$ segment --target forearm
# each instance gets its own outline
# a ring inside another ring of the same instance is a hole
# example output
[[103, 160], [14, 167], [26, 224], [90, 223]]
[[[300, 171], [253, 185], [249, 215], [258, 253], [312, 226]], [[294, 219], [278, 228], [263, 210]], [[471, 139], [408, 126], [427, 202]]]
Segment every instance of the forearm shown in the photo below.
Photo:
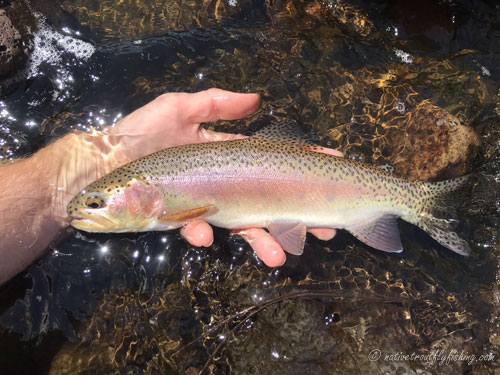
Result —
[[117, 149], [106, 136], [81, 133], [67, 135], [41, 150], [31, 157], [8, 164], [0, 165], [0, 284], [11, 278], [41, 256], [50, 243], [69, 223], [69, 218], [66, 214], [65, 208], [70, 199], [85, 185], [103, 175], [124, 162]]
[[50, 217], [49, 212], [51, 197], [48, 187], [42, 176], [42, 172], [39, 163], [33, 158], [22, 160], [0, 167], [0, 228], [1, 233], [0, 250], [0, 283], [4, 282], [24, 268], [40, 255], [41, 251], [48, 245], [47, 239], [42, 238], [55, 231], [56, 224]]

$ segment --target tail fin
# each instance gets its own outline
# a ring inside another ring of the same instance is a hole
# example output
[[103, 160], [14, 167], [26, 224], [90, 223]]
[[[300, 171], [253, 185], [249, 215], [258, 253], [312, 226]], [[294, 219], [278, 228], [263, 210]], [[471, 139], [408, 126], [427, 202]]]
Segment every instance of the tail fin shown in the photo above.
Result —
[[465, 176], [454, 179], [433, 183], [423, 183], [422, 190], [422, 201], [423, 210], [418, 216], [406, 219], [425, 231], [440, 244], [461, 255], [468, 256], [471, 250], [467, 242], [461, 238], [454, 230], [458, 224], [456, 213], [456, 209], [462, 201], [460, 192], [463, 191], [469, 176]]

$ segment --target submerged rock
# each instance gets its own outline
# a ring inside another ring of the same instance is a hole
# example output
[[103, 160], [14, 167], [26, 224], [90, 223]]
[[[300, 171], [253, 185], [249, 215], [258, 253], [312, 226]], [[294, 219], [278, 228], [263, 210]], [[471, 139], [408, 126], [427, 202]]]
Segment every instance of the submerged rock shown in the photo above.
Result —
[[[176, 0], [172, 1], [154, 0], [109, 0], [90, 2], [86, 0], [64, 0], [61, 4], [63, 8], [74, 16], [83, 26], [87, 26], [95, 34], [105, 39], [115, 39], [124, 40], [162, 34], [170, 31], [213, 26], [217, 25], [232, 17], [238, 18], [240, 14], [247, 9], [251, 9], [251, 0], [228, 0], [188, 1]], [[252, 13], [245, 15], [252, 17]]]
[[0, 76], [10, 75], [22, 69], [27, 60], [29, 51], [32, 47], [31, 41], [36, 30], [36, 20], [30, 9], [24, 0], [11, 1], [4, 7], [0, 7]]
[[443, 109], [427, 101], [423, 101], [408, 115], [399, 129], [389, 133], [387, 138], [392, 139], [390, 163], [394, 166], [396, 173], [411, 180], [436, 180], [452, 178], [464, 174], [470, 169], [471, 163], [476, 154], [479, 144], [479, 138], [472, 128], [461, 124], [459, 120]]

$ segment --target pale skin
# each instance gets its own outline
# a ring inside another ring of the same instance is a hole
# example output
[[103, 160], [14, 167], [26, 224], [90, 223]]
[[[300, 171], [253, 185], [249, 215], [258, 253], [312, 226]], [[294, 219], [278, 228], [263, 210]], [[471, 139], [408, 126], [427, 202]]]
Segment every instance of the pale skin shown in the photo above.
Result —
[[[231, 120], [244, 117], [255, 111], [259, 104], [259, 96], [255, 94], [242, 94], [216, 89], [195, 93], [169, 93], [160, 96], [148, 104], [133, 112], [102, 133], [72, 133], [54, 142], [28, 158], [0, 166], [0, 284], [10, 279], [40, 257], [49, 246], [71, 221], [66, 212], [66, 207], [70, 199], [89, 183], [128, 162], [164, 148], [185, 144], [237, 139], [240, 135], [213, 132], [203, 128], [200, 123], [222, 120]], [[285, 262], [286, 256], [282, 248], [263, 228], [246, 228], [232, 232], [242, 236], [250, 245], [261, 260], [270, 267], [277, 267]], [[210, 246], [214, 240], [211, 226], [200, 218], [185, 224], [180, 233], [194, 246]], [[309, 228], [309, 232], [323, 240], [331, 239], [335, 234], [335, 230], [330, 228]], [[341, 156], [339, 152], [327, 148], [318, 151]]]

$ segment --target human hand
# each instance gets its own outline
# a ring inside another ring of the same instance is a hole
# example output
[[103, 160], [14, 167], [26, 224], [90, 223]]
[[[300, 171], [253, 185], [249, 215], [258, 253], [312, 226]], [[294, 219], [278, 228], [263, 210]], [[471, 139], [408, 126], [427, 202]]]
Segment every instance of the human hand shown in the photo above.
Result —
[[112, 142], [119, 145], [119, 151], [124, 159], [133, 160], [162, 149], [179, 145], [207, 142], [230, 140], [242, 138], [242, 135], [224, 133], [207, 130], [200, 126], [201, 123], [222, 120], [230, 120], [242, 118], [254, 112], [259, 104], [259, 96], [255, 94], [236, 93], [218, 89], [210, 89], [196, 93], [167, 93], [160, 96], [125, 117], [108, 130], [109, 134], [115, 138]]

